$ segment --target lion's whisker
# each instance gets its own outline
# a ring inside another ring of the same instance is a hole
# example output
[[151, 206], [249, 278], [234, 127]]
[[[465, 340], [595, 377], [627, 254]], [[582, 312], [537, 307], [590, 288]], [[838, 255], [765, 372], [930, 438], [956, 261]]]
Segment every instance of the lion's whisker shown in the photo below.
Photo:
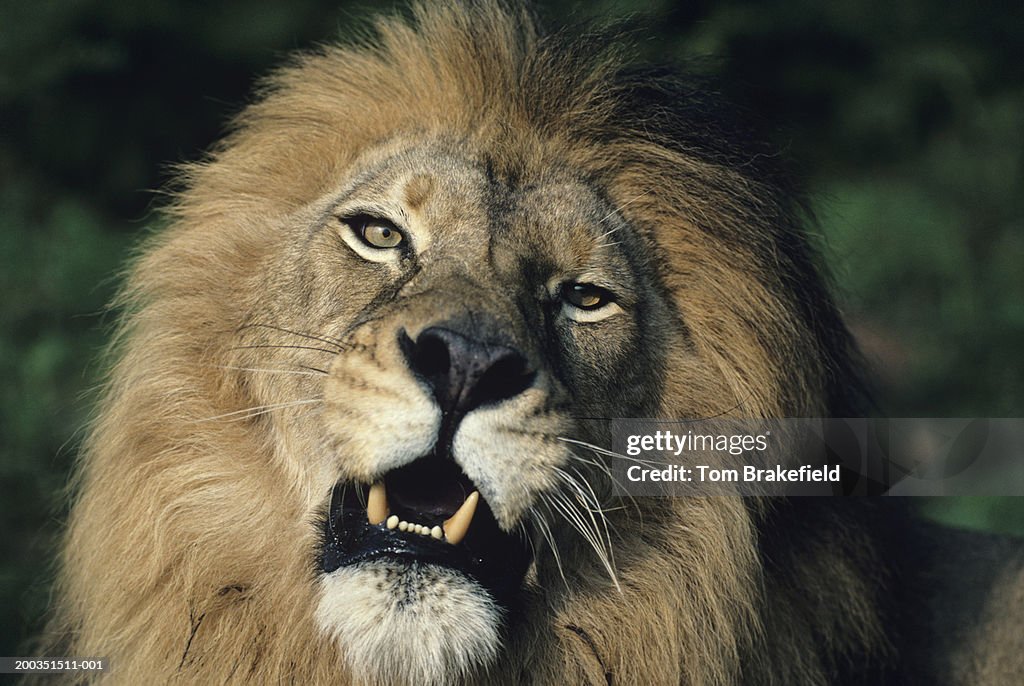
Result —
[[326, 370], [306, 365], [296, 365], [299, 369], [303, 369], [325, 375], [330, 373]]
[[[639, 518], [642, 526], [642, 511], [635, 497], [630, 494], [606, 463], [599, 459], [599, 455], [595, 454], [595, 459], [588, 459], [571, 450], [567, 453], [570, 459], [596, 468], [602, 471], [613, 485], [617, 486], [629, 499]], [[505, 429], [511, 433], [557, 439], [565, 442], [577, 444], [593, 451], [597, 446], [581, 441], [558, 436], [547, 432], [518, 430], [513, 431]], [[636, 458], [610, 453], [614, 456], [648, 466], [657, 466], [657, 463], [647, 461]], [[595, 495], [595, 507], [606, 512], [614, 510], [599, 504]]]
[[[594, 453], [595, 456], [593, 460], [581, 456], [574, 451], [570, 450], [569, 454], [570, 458], [587, 464], [596, 465], [602, 468], [607, 475], [613, 486], [618, 488], [630, 502], [637, 515], [638, 523], [641, 528], [643, 527], [643, 511], [639, 504], [636, 497], [630, 493], [628, 488], [614, 475], [610, 468], [602, 461], [599, 453]], [[609, 508], [607, 507], [601, 508], [606, 512], [614, 511], [627, 508], [624, 505], [616, 508]]]
[[[590, 506], [588, 505], [586, 495], [575, 482], [573, 478], [563, 472], [559, 474], [561, 479], [575, 489], [575, 501], [569, 498], [565, 492], [557, 491], [553, 493], [553, 504], [558, 505], [560, 510], [595, 550], [603, 561], [607, 561], [604, 543], [600, 534], [600, 527]], [[590, 521], [589, 525], [580, 512], [579, 504], [583, 506]]]
[[590, 515], [592, 526], [588, 526], [587, 522], [581, 515], [578, 508], [569, 500], [564, 492], [555, 491], [547, 501], [560, 512], [565, 520], [579, 533], [595, 552], [616, 588], [621, 591], [614, 565], [610, 557], [610, 552], [604, 545], [597, 522], [592, 513]]
[[598, 469], [611, 481], [616, 485], [620, 485], [618, 481], [614, 476], [609, 466], [598, 460], [593, 460], [581, 456], [571, 450], [568, 453], [571, 460], [586, 464]]
[[606, 456], [623, 460], [646, 466], [654, 467], [663, 466], [660, 463], [631, 456], [624, 455], [601, 447], [594, 444], [579, 440], [566, 437], [556, 436], [557, 440], [577, 445]]
[[196, 420], [198, 422], [207, 422], [230, 418], [228, 421], [236, 421], [248, 419], [257, 416], [273, 411], [283, 409], [316, 403], [323, 403], [322, 399], [318, 398], [297, 400], [280, 403], [255, 406], [214, 416]]
[[219, 365], [218, 368], [227, 370], [255, 372], [271, 374], [297, 375], [308, 376], [320, 376], [328, 373], [324, 370], [314, 369], [310, 371], [306, 371], [279, 369], [251, 367], [234, 366], [228, 365]]
[[[605, 536], [608, 548], [609, 556], [614, 564], [610, 528], [610, 524], [606, 516], [606, 511], [602, 504], [589, 480], [574, 467], [569, 467], [578, 478], [574, 480], [576, 488], [580, 488], [580, 482], [585, 485], [590, 497], [589, 499], [594, 507], [587, 506], [592, 519], [595, 511], [601, 517], [605, 532]], [[587, 494], [581, 494], [582, 497]]]
[[566, 519], [574, 526], [597, 553], [600, 558], [604, 558], [603, 542], [600, 537], [595, 531], [597, 524], [593, 517], [592, 512], [589, 516], [592, 521], [593, 529], [581, 515], [578, 507], [570, 500], [564, 492], [559, 491], [552, 494], [552, 503], [562, 512]]
[[[537, 528], [545, 539], [551, 551], [555, 561], [556, 567], [563, 582], [568, 588], [568, 582], [565, 576], [564, 570], [559, 552], [549, 525], [543, 514], [534, 509], [534, 518], [537, 524]], [[542, 495], [541, 500], [550, 514], [551, 510], [546, 495]]]
[[[562, 501], [575, 512], [573, 519], [579, 523], [578, 528], [597, 553], [617, 589], [621, 590], [615, 569], [610, 530], [607, 518], [602, 509], [592, 488], [587, 480], [583, 479], [586, 484], [589, 493], [583, 489], [578, 480], [560, 468], [555, 468], [556, 473], [568, 484], [574, 489], [580, 502], [585, 508], [592, 527], [588, 529], [585, 522], [579, 515], [579, 509], [562, 495]], [[596, 510], [603, 524], [604, 536], [601, 536], [601, 526], [594, 515]]]
[[262, 323], [251, 323], [239, 327], [235, 331], [240, 331], [251, 328], [265, 328], [318, 341], [338, 347], [338, 353], [345, 349], [345, 345], [341, 340], [331, 337], [323, 335], [317, 335], [307, 332], [298, 331], [279, 326]]
[[580, 516], [574, 507], [566, 502], [564, 496], [559, 494], [552, 497], [550, 501], [552, 506], [556, 508], [565, 520], [577, 530], [587, 542], [597, 553], [599, 558], [603, 556], [600, 542], [591, 530], [587, 527], [586, 523]]
[[[634, 496], [628, 493], [628, 489], [625, 488], [622, 483], [612, 472], [609, 467], [598, 460], [592, 460], [581, 456], [574, 452], [570, 451], [569, 456], [571, 461], [578, 462], [598, 468], [602, 471], [614, 487], [626, 494], [624, 497], [628, 498], [640, 517], [642, 518], [642, 513]], [[611, 512], [626, 509], [626, 506], [612, 507], [602, 504], [599, 509], [603, 512]], [[608, 496], [611, 498], [620, 496]]]
[[516, 528], [523, 540], [525, 540], [531, 551], [531, 559], [536, 559], [537, 550], [533, 540], [533, 537], [529, 535], [527, 528], [527, 519], [523, 518], [517, 523]]
[[256, 349], [298, 349], [318, 351], [332, 355], [336, 355], [342, 351], [322, 348], [311, 346], [289, 345], [277, 344], [253, 344], [249, 345], [232, 346], [231, 350]]
[[[544, 515], [538, 514], [538, 523], [541, 529], [542, 533], [550, 548], [560, 576], [565, 583], [567, 583], [562, 563], [560, 554], [548, 521]], [[550, 506], [545, 502], [546, 509], [551, 513]]]

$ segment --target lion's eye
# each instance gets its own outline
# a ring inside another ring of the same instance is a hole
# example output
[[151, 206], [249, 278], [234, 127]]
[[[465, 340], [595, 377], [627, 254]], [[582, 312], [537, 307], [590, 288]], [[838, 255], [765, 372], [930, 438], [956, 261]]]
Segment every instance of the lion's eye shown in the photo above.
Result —
[[583, 310], [596, 310], [613, 301], [613, 297], [610, 292], [593, 284], [581, 283], [570, 283], [563, 286], [563, 298], [572, 305]]
[[378, 250], [391, 250], [402, 246], [406, 241], [406, 235], [392, 221], [366, 214], [356, 214], [348, 216], [339, 217], [340, 220], [363, 245]]
[[359, 236], [369, 246], [380, 249], [392, 249], [400, 246], [404, 241], [404, 236], [393, 224], [379, 219], [369, 219], [360, 227], [356, 227]]

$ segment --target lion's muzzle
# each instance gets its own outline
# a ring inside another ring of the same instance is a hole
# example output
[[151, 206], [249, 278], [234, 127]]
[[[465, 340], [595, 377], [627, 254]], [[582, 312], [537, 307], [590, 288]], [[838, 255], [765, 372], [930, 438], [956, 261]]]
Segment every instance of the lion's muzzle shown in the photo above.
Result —
[[398, 346], [413, 377], [431, 393], [443, 415], [433, 452], [387, 473], [372, 484], [339, 483], [335, 488], [324, 528], [324, 545], [321, 560], [324, 573], [370, 560], [387, 559], [400, 563], [435, 564], [459, 571], [482, 585], [496, 600], [505, 601], [520, 587], [529, 561], [528, 544], [522, 537], [501, 530], [486, 500], [451, 455], [453, 438], [462, 419], [473, 410], [515, 397], [531, 386], [538, 375], [525, 355], [499, 336], [484, 336], [451, 322], [424, 328], [413, 340], [403, 328], [398, 331]]

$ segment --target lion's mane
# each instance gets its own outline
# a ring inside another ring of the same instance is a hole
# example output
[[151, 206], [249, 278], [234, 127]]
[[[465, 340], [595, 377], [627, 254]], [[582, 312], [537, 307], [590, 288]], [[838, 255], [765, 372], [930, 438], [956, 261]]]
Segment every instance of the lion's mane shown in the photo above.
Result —
[[[357, 45], [331, 46], [300, 57], [268, 79], [258, 100], [239, 116], [233, 131], [204, 161], [186, 167], [168, 227], [147, 243], [132, 269], [120, 305], [125, 310], [112, 372], [79, 469], [50, 634], [53, 652], [109, 657], [117, 683], [147, 683], [153, 675], [190, 682], [336, 683], [345, 670], [338, 648], [316, 629], [313, 554], [317, 537], [309, 506], [324, 494], [304, 492], [302, 477], [268, 424], [246, 415], [256, 393], [229, 371], [233, 334], [276, 281], [265, 269], [268, 254], [278, 250], [273, 222], [301, 210], [328, 190], [366, 148], [395, 135], [448, 135], [489, 153], [507, 167], [525, 168], [556, 156], [599, 185], [645, 239], [660, 279], [691, 334], [686, 341], [662, 341], [667, 366], [657, 383], [664, 417], [739, 411], [750, 417], [816, 416], [849, 413], [856, 386], [849, 340], [819, 275], [802, 224], [801, 208], [770, 152], [748, 138], [696, 83], [664, 70], [635, 68], [598, 33], [579, 39], [541, 33], [526, 12], [489, 2], [418, 4], [412, 20], [385, 19]], [[622, 591], [583, 575], [568, 578], [571, 590], [521, 616], [489, 678], [514, 683], [820, 683], [851, 668], [851, 655], [886, 656], [872, 545], [860, 526], [837, 509], [818, 506], [811, 527], [786, 505], [752, 505], [734, 497], [644, 503], [644, 527], [615, 541]], [[808, 531], [805, 538], [764, 535], [766, 527], [797, 522]], [[815, 536], [827, 527], [842, 528], [843, 536]]]

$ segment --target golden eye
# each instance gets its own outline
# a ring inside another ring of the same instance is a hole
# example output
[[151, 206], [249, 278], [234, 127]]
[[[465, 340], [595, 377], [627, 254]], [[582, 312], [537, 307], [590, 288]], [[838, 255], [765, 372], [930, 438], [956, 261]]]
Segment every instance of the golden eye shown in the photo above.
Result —
[[566, 284], [563, 288], [563, 298], [575, 307], [585, 310], [596, 310], [613, 301], [613, 295], [608, 291], [593, 284], [576, 283], [574, 284]]
[[400, 246], [404, 241], [404, 236], [395, 226], [383, 220], [375, 219], [368, 219], [358, 230], [359, 235], [365, 243], [372, 247], [380, 249], [392, 249]]

